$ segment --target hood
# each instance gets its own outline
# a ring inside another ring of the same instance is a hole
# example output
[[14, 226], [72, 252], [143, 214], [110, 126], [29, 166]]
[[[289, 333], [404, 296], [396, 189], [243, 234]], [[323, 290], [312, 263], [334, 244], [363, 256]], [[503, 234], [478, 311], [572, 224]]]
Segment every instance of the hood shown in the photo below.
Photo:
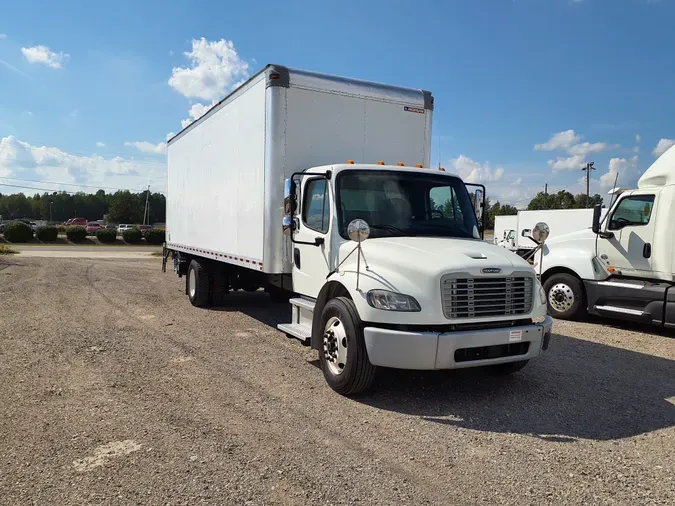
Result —
[[[514, 271], [532, 270], [531, 266], [524, 260], [510, 251], [491, 243], [480, 240], [449, 238], [405, 237], [367, 239], [362, 246], [365, 259], [369, 265], [387, 267], [401, 274], [405, 273], [414, 277], [415, 273], [435, 275], [451, 272], [465, 272], [474, 275], [489, 274], [482, 272], [482, 269], [500, 269], [499, 273], [492, 273], [492, 275], [507, 275]], [[344, 258], [356, 245], [351, 241], [343, 244], [340, 248], [340, 258]]]

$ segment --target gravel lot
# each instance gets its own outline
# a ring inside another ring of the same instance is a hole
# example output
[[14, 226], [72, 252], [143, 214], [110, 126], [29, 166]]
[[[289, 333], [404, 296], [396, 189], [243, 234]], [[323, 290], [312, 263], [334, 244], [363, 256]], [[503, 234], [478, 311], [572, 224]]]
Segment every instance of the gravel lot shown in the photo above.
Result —
[[675, 341], [670, 335], [604, 325], [556, 322], [550, 352], [515, 376], [500, 380], [475, 371], [448, 374], [383, 371], [375, 392], [356, 400], [339, 397], [326, 386], [313, 352], [275, 331], [275, 324], [288, 318], [287, 308], [269, 303], [265, 294], [237, 294], [219, 311], [191, 308], [180, 281], [171, 273], [161, 274], [159, 259], [133, 260], [20, 258], [0, 258], [0, 504], [235, 504], [239, 505], [352, 504], [520, 504], [590, 504], [663, 505], [675, 503]]

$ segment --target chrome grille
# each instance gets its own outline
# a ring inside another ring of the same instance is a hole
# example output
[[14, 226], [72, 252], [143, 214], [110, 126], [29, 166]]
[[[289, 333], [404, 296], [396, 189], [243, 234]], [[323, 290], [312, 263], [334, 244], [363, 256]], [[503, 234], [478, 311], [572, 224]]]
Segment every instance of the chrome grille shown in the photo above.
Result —
[[530, 312], [533, 300], [533, 278], [528, 276], [498, 277], [456, 277], [452, 275], [445, 275], [441, 281], [442, 299], [444, 314], [449, 319], [475, 318], [500, 316], [521, 315]]

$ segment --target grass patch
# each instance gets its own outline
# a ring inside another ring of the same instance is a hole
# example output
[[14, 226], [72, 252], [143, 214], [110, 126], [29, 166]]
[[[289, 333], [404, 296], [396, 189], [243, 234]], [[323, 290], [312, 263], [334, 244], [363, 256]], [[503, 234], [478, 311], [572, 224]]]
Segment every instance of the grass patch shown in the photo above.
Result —
[[18, 254], [17, 253], [19, 252], [4, 244], [0, 244], [0, 255]]
[[158, 257], [162, 257], [163, 255], [163, 253], [161, 252], [153, 252], [152, 251], [151, 256]]

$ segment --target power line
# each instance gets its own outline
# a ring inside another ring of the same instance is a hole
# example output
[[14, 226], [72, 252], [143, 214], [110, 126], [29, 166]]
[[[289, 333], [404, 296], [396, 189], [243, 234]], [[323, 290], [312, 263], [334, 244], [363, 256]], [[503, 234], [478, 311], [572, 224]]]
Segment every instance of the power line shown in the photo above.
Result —
[[52, 181], [38, 180], [25, 179], [21, 178], [5, 177], [4, 176], [0, 178], [1, 179], [16, 181], [22, 181], [35, 183], [46, 184], [53, 184], [58, 185], [78, 187], [99, 189], [106, 190], [117, 190], [115, 191], [126, 190], [130, 188], [119, 188], [91, 185], [71, 183], [56, 182]]
[[[0, 183], [0, 186], [7, 187], [36, 190], [48, 193], [61, 193], [76, 194], [81, 192], [73, 191], [69, 191], [61, 189], [50, 189], [19, 185], [8, 184], [4, 183]], [[141, 193], [145, 190], [129, 189], [119, 189], [123, 191], [126, 190], [133, 192]], [[160, 191], [156, 192], [161, 194], [166, 195], [166, 192]]]

